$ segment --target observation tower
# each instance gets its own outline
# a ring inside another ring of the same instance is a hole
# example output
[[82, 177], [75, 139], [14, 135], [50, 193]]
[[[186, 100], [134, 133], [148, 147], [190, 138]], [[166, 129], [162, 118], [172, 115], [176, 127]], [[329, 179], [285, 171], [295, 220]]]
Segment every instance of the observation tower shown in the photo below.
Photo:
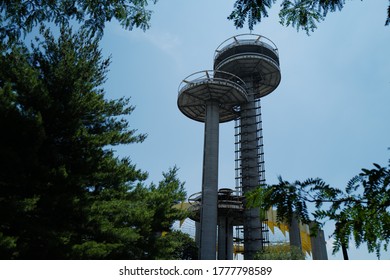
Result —
[[[270, 94], [279, 84], [281, 79], [278, 50], [275, 44], [270, 40], [262, 35], [240, 35], [232, 37], [220, 44], [215, 52], [214, 61], [214, 69], [229, 72], [238, 76], [246, 83], [247, 91], [248, 101], [240, 106], [240, 113], [235, 125], [236, 149], [236, 187], [238, 192], [244, 197], [249, 192], [255, 189], [260, 185], [265, 183], [265, 176], [263, 142], [260, 98]], [[243, 219], [244, 245], [244, 259], [253, 259], [255, 253], [262, 249], [263, 245], [267, 240], [260, 217], [259, 209], [247, 209], [244, 199], [244, 215]]]
[[[191, 119], [205, 123], [202, 191], [196, 202], [194, 209], [196, 220], [200, 221], [200, 259], [216, 259], [216, 248], [218, 248], [218, 259], [231, 259], [233, 254], [233, 225], [244, 231], [244, 259], [253, 259], [255, 253], [262, 249], [266, 238], [263, 234], [263, 225], [258, 209], [247, 209], [245, 199], [245, 195], [252, 190], [265, 183], [264, 170], [264, 160], [260, 104], [260, 99], [273, 91], [279, 84], [281, 79], [278, 50], [272, 41], [261, 35], [245, 34], [231, 37], [217, 47], [214, 57], [214, 70], [198, 72], [184, 79], [179, 87], [178, 106], [182, 113]], [[218, 167], [219, 123], [235, 120], [236, 154], [236, 189], [235, 194], [223, 188], [218, 193]], [[218, 246], [217, 245], [217, 224], [218, 226]]]
[[244, 82], [238, 77], [230, 73], [218, 71], [202, 71], [193, 74], [184, 79], [179, 87], [178, 102], [178, 106], [182, 113], [191, 119], [205, 123], [204, 142], [203, 168], [202, 191], [201, 196], [202, 206], [200, 209], [200, 259], [209, 260], [215, 260], [216, 252], [217, 224], [218, 216], [217, 204], [218, 196], [218, 168], [219, 134], [219, 123], [230, 121], [236, 118], [237, 114], [235, 108], [239, 105], [247, 102], [248, 98]]

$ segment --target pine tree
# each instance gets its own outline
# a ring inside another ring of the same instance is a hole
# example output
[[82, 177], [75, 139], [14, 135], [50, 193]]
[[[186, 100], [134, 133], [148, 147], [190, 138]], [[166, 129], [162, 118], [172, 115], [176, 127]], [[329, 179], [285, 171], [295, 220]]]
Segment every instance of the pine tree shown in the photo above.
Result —
[[[43, 37], [30, 51], [19, 42], [9, 49], [2, 45], [0, 75], [0, 126], [4, 136], [1, 137], [0, 158], [0, 232], [2, 257], [11, 258], [46, 258], [50, 259], [71, 258], [88, 244], [97, 245], [92, 249], [91, 257], [110, 257], [118, 246], [114, 241], [111, 245], [105, 238], [100, 244], [95, 237], [85, 238], [92, 232], [97, 235], [105, 233], [105, 224], [96, 224], [91, 213], [113, 206], [103, 203], [105, 199], [112, 203], [125, 199], [131, 189], [138, 183], [146, 178], [146, 173], [137, 169], [128, 158], [120, 159], [115, 156], [111, 147], [115, 145], [142, 142], [146, 136], [130, 129], [127, 117], [135, 108], [129, 105], [129, 99], [106, 100], [102, 88], [109, 63], [109, 59], [103, 59], [96, 39], [92, 39], [83, 32], [73, 34], [70, 29], [62, 28], [58, 40], [47, 30], [42, 31]], [[124, 221], [123, 232], [117, 233], [133, 240], [139, 238], [139, 233]], [[103, 201], [97, 210], [95, 209], [97, 201]], [[90, 255], [81, 255], [88, 259]]]

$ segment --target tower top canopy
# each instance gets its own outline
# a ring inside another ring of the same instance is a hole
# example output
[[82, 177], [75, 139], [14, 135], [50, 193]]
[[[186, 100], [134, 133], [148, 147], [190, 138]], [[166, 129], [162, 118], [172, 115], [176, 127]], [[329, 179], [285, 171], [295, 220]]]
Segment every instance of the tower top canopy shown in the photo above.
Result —
[[258, 52], [259, 47], [272, 51], [267, 53], [279, 64], [279, 58], [278, 49], [274, 42], [264, 36], [256, 34], [239, 34], [241, 35], [236, 35], [229, 38], [222, 42], [217, 48], [214, 55], [215, 66], [218, 64], [228, 56], [232, 55], [229, 50], [237, 49], [241, 52]]
[[214, 60], [214, 69], [231, 73], [243, 79], [247, 85], [251, 87], [251, 93], [257, 98], [262, 97], [272, 92], [279, 84], [281, 79], [279, 63], [279, 56], [277, 47], [271, 40], [264, 36], [252, 34], [242, 34], [231, 37], [220, 44], [215, 51]]

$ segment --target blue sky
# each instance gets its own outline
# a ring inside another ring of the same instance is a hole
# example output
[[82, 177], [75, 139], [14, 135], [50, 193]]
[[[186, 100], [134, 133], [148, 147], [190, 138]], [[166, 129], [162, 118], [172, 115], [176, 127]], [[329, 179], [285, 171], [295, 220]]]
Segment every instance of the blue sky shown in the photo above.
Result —
[[[274, 5], [269, 17], [254, 28], [253, 33], [263, 35], [271, 39], [279, 49], [282, 79], [278, 89], [262, 99], [262, 107], [266, 178], [269, 184], [276, 183], [278, 174], [290, 181], [319, 176], [332, 186], [343, 189], [349, 179], [360, 172], [361, 168], [370, 168], [373, 162], [386, 166], [390, 157], [390, 128], [390, 27], [384, 27], [388, 0], [370, 1], [347, 1], [342, 12], [328, 14], [326, 19], [311, 36], [293, 28], [280, 26], [278, 16], [279, 4]], [[177, 90], [182, 79], [196, 71], [212, 69], [214, 52], [220, 43], [232, 36], [249, 32], [248, 27], [238, 30], [226, 19], [233, 7], [234, 0], [186, 0], [161, 0], [154, 6], [150, 30], [143, 32], [139, 30], [127, 31], [114, 22], [108, 25], [101, 45], [105, 55], [112, 55], [112, 62], [105, 87], [108, 98], [131, 97], [131, 103], [137, 107], [130, 119], [130, 125], [149, 136], [144, 143], [116, 148], [119, 156], [129, 156], [138, 167], [149, 172], [149, 181], [159, 182], [162, 172], [175, 165], [179, 167], [179, 178], [185, 182], [188, 195], [201, 190], [204, 124], [186, 118], [177, 108]], [[234, 188], [234, 136], [233, 122], [220, 124], [219, 186]], [[364, 243], [360, 249], [350, 251], [350, 259], [376, 259], [375, 254], [367, 254]], [[326, 237], [334, 231], [330, 224], [325, 227]], [[332, 256], [329, 251], [330, 258], [341, 259], [341, 254]], [[390, 259], [390, 253], [385, 253], [381, 258]]]

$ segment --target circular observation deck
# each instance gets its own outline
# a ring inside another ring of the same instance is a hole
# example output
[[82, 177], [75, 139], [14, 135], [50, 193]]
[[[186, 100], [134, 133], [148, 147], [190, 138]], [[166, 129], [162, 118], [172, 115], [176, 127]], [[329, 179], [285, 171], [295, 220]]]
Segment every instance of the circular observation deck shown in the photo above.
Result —
[[253, 83], [255, 98], [260, 98], [270, 93], [279, 85], [281, 78], [279, 63], [279, 56], [277, 47], [272, 41], [267, 38], [260, 35], [250, 34], [243, 34], [229, 38], [219, 45], [215, 52], [214, 59], [214, 70], [229, 72], [239, 77], [245, 81], [249, 81]]
[[179, 86], [178, 101], [178, 106], [181, 112], [188, 117], [196, 121], [205, 122], [206, 112], [206, 106], [207, 102], [215, 101], [219, 103], [219, 122], [225, 122], [230, 121], [236, 118], [238, 112], [236, 107], [247, 101], [247, 93], [245, 84], [242, 79], [232, 74], [221, 71], [215, 71], [211, 70], [197, 72], [185, 78]]
[[[224, 188], [218, 189], [218, 205], [217, 203], [219, 217], [230, 217], [232, 225], [243, 225], [243, 214], [244, 210], [243, 201], [243, 197], [234, 193], [233, 189]], [[200, 212], [202, 205], [202, 196], [201, 192], [190, 195], [188, 199], [190, 205], [188, 209], [190, 216], [189, 218], [195, 221], [200, 222]]]

